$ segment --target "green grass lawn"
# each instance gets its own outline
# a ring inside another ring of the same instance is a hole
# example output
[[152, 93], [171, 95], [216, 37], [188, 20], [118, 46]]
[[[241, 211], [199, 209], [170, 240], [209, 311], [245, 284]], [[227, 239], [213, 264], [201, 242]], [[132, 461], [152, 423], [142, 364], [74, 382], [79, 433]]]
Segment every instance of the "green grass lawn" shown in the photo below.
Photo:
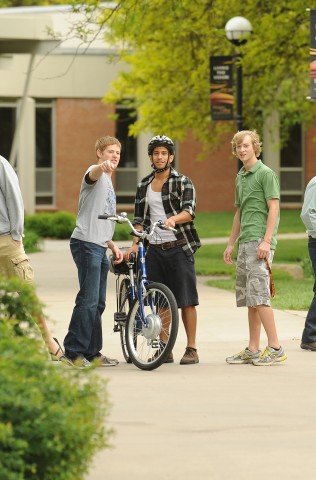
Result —
[[[276, 308], [280, 309], [297, 310], [306, 310], [308, 309], [313, 296], [312, 292], [314, 280], [312, 276], [311, 264], [308, 257], [307, 240], [303, 239], [299, 240], [279, 240], [277, 247], [272, 268], [276, 289], [276, 294], [271, 304]], [[223, 260], [223, 253], [227, 244], [217, 244], [215, 245], [206, 245], [200, 248], [195, 256], [196, 264], [196, 270], [198, 275], [209, 275], [219, 277], [208, 281], [208, 285], [233, 291], [235, 290], [235, 267], [226, 265]], [[292, 264], [301, 266], [305, 274], [303, 279], [298, 280], [278, 266], [281, 264]], [[235, 249], [235, 257], [237, 252], [237, 246]], [[224, 274], [225, 278], [221, 278]]]
[[[195, 220], [195, 225], [199, 234], [200, 238], [228, 237], [230, 233], [234, 214], [233, 210], [230, 212], [207, 212], [197, 213]], [[279, 233], [302, 233], [305, 231], [304, 226], [300, 218], [300, 210], [282, 210], [280, 217]], [[130, 228], [125, 224], [116, 224], [114, 240], [124, 240], [130, 238], [129, 234]], [[133, 215], [129, 213], [128, 217], [131, 219]]]
[[[217, 212], [197, 213], [195, 220], [195, 224], [199, 234], [200, 238], [208, 238], [229, 236], [231, 229], [233, 217], [235, 212], [233, 210], [230, 212]], [[305, 228], [300, 218], [300, 210], [282, 210], [280, 216], [279, 233], [295, 233], [304, 232]]]
[[[274, 308], [288, 310], [308, 310], [313, 296], [313, 289], [314, 279], [310, 278], [305, 278], [299, 281], [290, 276], [289, 274], [282, 270], [278, 270], [276, 266], [273, 270], [273, 276], [275, 284], [276, 292], [275, 296], [272, 300], [272, 305]], [[210, 286], [220, 288], [234, 292], [235, 290], [235, 269], [230, 278], [220, 278], [208, 281], [207, 284]]]
[[[281, 309], [308, 310], [312, 297], [313, 278], [311, 275], [311, 271], [306, 238], [299, 240], [279, 240], [273, 263], [273, 275], [276, 286], [276, 295], [272, 302], [274, 307]], [[197, 275], [207, 275], [219, 277], [209, 281], [209, 285], [234, 291], [235, 287], [235, 268], [225, 264], [223, 260], [223, 253], [227, 244], [217, 244], [213, 245], [206, 245], [199, 249], [195, 256]], [[229, 212], [220, 212], [200, 213], [196, 214], [195, 224], [201, 239], [205, 238], [226, 237], [230, 234], [234, 211]], [[282, 210], [280, 217], [279, 233], [305, 233], [305, 228], [300, 218], [300, 210]], [[297, 280], [283, 270], [278, 269], [277, 264], [298, 264], [303, 266], [306, 271], [306, 275], [303, 280]], [[116, 239], [132, 241], [132, 237], [128, 234], [130, 230], [127, 225], [116, 225]], [[235, 247], [235, 256], [238, 251]], [[224, 274], [227, 278], [221, 278]]]

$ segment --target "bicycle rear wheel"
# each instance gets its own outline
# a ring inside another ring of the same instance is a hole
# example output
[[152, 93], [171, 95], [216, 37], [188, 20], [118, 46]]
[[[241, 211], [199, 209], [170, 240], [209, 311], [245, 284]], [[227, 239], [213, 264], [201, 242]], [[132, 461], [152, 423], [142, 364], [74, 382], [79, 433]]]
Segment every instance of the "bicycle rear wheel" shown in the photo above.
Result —
[[145, 317], [145, 322], [142, 318], [142, 311], [140, 301], [138, 298], [131, 308], [126, 325], [126, 345], [131, 361], [139, 368], [143, 370], [152, 370], [159, 367], [167, 358], [173, 347], [177, 337], [179, 321], [177, 303], [170, 289], [164, 285], [159, 283], [154, 282], [146, 285], [146, 292], [141, 301], [144, 305]]
[[[129, 278], [124, 278], [121, 282], [119, 292], [119, 307], [120, 313], [125, 313], [127, 318], [128, 311], [130, 306], [130, 300], [126, 296], [128, 290], [130, 286], [130, 282]], [[120, 338], [121, 346], [124, 358], [127, 363], [132, 363], [127, 349], [126, 342], [126, 336], [125, 332], [126, 326], [126, 321], [124, 322], [120, 322], [119, 326]]]

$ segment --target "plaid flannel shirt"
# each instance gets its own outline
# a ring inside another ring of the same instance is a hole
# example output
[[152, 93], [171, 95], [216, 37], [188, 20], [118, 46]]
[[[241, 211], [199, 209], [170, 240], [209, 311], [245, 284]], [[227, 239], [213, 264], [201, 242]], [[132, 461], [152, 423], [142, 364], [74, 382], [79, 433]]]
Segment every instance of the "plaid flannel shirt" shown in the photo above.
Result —
[[[177, 240], [185, 239], [187, 244], [182, 247], [187, 254], [195, 253], [201, 245], [198, 235], [193, 222], [195, 216], [196, 200], [196, 193], [192, 181], [187, 177], [179, 173], [171, 167], [169, 177], [162, 187], [162, 202], [167, 218], [178, 214], [186, 210], [192, 217], [192, 221], [185, 223], [176, 225], [177, 231], [175, 233]], [[134, 217], [133, 222], [134, 225], [141, 225], [146, 228], [151, 225], [150, 218], [150, 213], [147, 195], [147, 188], [154, 178], [154, 171], [139, 183], [136, 191]]]

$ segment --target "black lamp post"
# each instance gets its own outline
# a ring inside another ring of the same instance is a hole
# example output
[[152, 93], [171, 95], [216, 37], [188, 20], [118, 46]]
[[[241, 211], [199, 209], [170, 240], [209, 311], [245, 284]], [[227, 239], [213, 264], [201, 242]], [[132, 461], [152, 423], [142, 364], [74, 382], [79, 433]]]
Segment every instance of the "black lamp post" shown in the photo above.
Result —
[[[251, 24], [247, 19], [243, 17], [238, 16], [232, 18], [226, 23], [225, 27], [226, 35], [229, 41], [235, 45], [235, 46], [239, 47], [247, 42], [249, 36], [252, 32], [252, 28]], [[236, 123], [237, 131], [241, 131], [243, 128], [243, 114], [242, 110], [243, 106], [243, 96], [242, 79], [243, 75], [242, 71], [241, 56], [240, 50], [238, 48], [236, 55], [236, 78], [237, 82], [236, 87]], [[243, 165], [238, 159], [238, 169]]]

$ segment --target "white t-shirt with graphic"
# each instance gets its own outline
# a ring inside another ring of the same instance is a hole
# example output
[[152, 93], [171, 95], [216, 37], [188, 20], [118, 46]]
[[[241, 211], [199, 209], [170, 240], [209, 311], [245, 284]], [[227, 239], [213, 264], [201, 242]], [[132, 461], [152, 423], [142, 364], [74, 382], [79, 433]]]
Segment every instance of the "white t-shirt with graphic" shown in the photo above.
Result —
[[104, 220], [98, 219], [98, 215], [108, 214], [112, 215], [116, 213], [116, 197], [110, 175], [103, 172], [98, 181], [92, 184], [88, 184], [85, 179], [87, 174], [96, 165], [92, 165], [86, 171], [82, 181], [79, 199], [78, 215], [76, 221], [76, 227], [71, 237], [84, 241], [94, 243], [101, 246], [106, 247], [108, 241], [112, 240], [115, 228], [115, 222], [108, 220]]

